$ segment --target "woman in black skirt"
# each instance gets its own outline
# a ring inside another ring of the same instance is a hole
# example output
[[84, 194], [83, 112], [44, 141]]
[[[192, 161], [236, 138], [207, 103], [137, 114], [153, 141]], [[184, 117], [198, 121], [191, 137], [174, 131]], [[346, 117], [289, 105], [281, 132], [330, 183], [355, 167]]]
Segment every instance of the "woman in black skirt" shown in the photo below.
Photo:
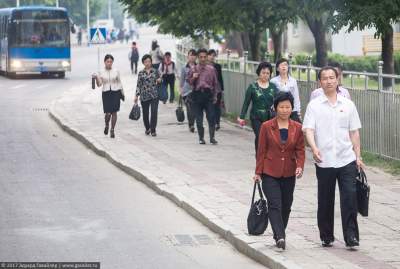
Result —
[[105, 68], [97, 74], [92, 75], [96, 79], [96, 83], [98, 87], [102, 86], [102, 92], [103, 110], [105, 114], [105, 125], [104, 134], [108, 136], [109, 125], [111, 119], [111, 124], [110, 137], [115, 139], [115, 131], [114, 131], [117, 120], [117, 113], [120, 108], [120, 99], [124, 100], [124, 94], [119, 72], [119, 71], [112, 67], [114, 60], [113, 55], [107, 54], [104, 59]]

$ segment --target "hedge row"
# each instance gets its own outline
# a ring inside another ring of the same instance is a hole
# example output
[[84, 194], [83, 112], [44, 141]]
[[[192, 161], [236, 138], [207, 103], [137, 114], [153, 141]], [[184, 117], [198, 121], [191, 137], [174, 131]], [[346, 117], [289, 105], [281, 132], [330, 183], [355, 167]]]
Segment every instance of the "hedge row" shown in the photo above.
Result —
[[[328, 53], [328, 63], [337, 62], [341, 64], [343, 68], [343, 70], [350, 71], [368, 72], [377, 73], [377, 63], [380, 59], [380, 56], [369, 56], [353, 57], [345, 56], [340, 54], [332, 53]], [[303, 65], [307, 65], [307, 60], [308, 54], [302, 53], [294, 55], [293, 60], [293, 64]], [[400, 53], [395, 53], [394, 56], [395, 73], [400, 75]], [[315, 65], [316, 63], [316, 57], [315, 52], [312, 56], [312, 64]]]

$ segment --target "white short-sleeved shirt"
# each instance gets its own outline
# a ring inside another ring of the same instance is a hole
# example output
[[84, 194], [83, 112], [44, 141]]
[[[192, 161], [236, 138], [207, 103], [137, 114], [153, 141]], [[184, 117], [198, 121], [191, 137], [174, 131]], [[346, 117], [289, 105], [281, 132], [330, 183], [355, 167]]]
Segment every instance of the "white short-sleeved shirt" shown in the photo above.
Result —
[[288, 77], [288, 80], [286, 84], [282, 83], [281, 77], [279, 75], [271, 79], [271, 82], [275, 84], [280, 91], [288, 92], [292, 92], [291, 93], [294, 99], [294, 106], [293, 111], [299, 112], [300, 114], [301, 107], [299, 93], [298, 85], [297, 84], [297, 80], [291, 76]]
[[315, 142], [321, 154], [322, 162], [316, 164], [320, 167], [327, 168], [327, 167], [340, 168], [356, 160], [356, 156], [354, 151], [349, 132], [360, 129], [362, 127], [356, 107], [352, 101], [338, 94], [337, 97], [337, 101], [335, 105], [330, 104], [325, 94], [322, 94], [310, 102], [307, 107], [303, 123], [303, 131], [306, 129], [313, 129], [315, 132]]
[[[351, 97], [349, 91], [345, 88], [341, 86], [339, 86], [337, 91], [338, 95], [340, 95], [347, 98], [351, 100]], [[324, 94], [323, 90], [322, 88], [318, 88], [318, 89], [313, 90], [310, 96], [310, 100], [312, 100], [318, 97], [319, 96]]]

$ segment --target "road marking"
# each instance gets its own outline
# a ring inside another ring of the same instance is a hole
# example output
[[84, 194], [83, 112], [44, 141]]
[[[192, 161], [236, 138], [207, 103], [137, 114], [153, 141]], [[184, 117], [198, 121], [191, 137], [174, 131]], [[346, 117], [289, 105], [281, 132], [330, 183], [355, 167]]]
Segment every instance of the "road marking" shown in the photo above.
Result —
[[13, 89], [17, 89], [22, 88], [27, 86], [27, 84], [19, 84], [10, 88]]

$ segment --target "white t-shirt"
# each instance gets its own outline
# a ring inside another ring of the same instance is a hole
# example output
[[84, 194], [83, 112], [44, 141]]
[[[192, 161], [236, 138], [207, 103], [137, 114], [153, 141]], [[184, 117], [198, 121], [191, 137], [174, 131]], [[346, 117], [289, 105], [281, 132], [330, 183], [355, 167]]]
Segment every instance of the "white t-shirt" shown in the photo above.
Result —
[[291, 93], [294, 99], [294, 106], [293, 111], [299, 112], [300, 114], [301, 107], [300, 102], [299, 91], [296, 79], [295, 79], [291, 76], [289, 76], [289, 78], [286, 84], [282, 83], [281, 77], [279, 75], [271, 79], [271, 82], [275, 84], [280, 91], [289, 92]]
[[316, 145], [320, 151], [322, 160], [322, 162], [316, 164], [320, 167], [327, 168], [327, 167], [340, 168], [356, 160], [356, 156], [354, 151], [349, 132], [357, 130], [361, 128], [361, 124], [356, 107], [352, 101], [338, 94], [336, 104], [330, 104], [325, 94], [322, 94], [310, 102], [307, 107], [303, 123], [303, 131], [306, 129], [313, 129], [314, 131]]

